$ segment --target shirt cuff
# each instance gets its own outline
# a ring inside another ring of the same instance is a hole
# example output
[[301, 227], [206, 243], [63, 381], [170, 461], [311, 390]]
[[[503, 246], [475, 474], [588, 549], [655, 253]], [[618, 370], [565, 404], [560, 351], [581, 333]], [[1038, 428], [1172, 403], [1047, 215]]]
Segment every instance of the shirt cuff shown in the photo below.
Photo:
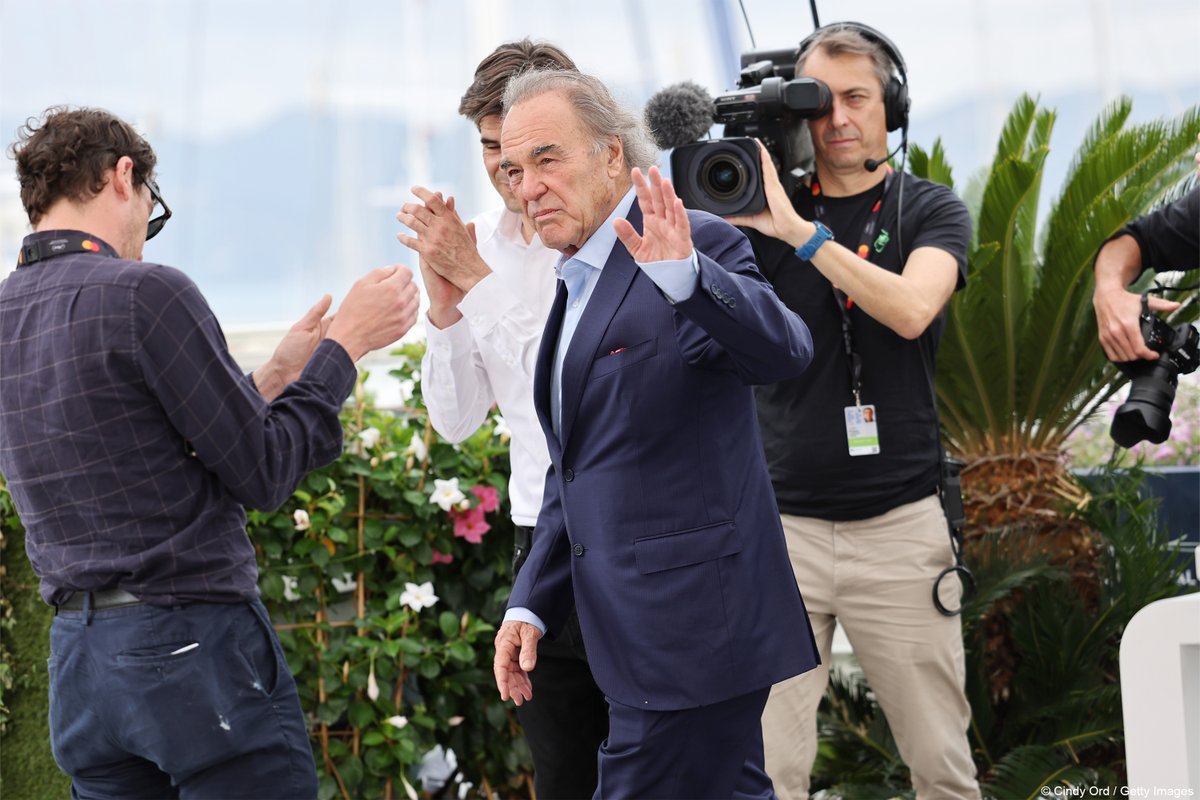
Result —
[[507, 608], [503, 621], [505, 623], [512, 621], [525, 622], [533, 625], [539, 629], [544, 636], [546, 632], [546, 625], [538, 616], [527, 608], [519, 607]]
[[464, 317], [446, 328], [438, 328], [427, 320], [426, 330], [427, 346], [429, 351], [438, 354], [447, 355], [465, 350], [469, 350], [472, 344], [471, 332], [464, 314]]
[[516, 306], [520, 303], [520, 299], [500, 278], [496, 273], [492, 272], [479, 281], [470, 289], [459, 303], [458, 308], [473, 330], [485, 333], [495, 326]]
[[637, 261], [639, 267], [658, 287], [672, 303], [682, 302], [690, 298], [698, 285], [699, 265], [695, 249], [686, 259], [642, 263]]

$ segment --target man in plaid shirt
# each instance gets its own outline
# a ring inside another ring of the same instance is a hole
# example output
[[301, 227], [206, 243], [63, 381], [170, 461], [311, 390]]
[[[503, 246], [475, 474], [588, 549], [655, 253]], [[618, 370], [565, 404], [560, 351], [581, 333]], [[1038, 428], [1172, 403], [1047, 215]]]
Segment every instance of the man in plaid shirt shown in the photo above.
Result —
[[245, 531], [245, 506], [269, 510], [283, 504], [306, 473], [336, 459], [343, 445], [338, 411], [354, 385], [358, 358], [401, 337], [416, 320], [417, 291], [406, 266], [379, 268], [355, 283], [333, 319], [327, 295], [289, 330], [267, 365], [244, 376], [228, 352], [220, 327], [197, 287], [178, 269], [141, 262], [144, 241], [158, 232], [170, 215], [153, 179], [156, 157], [150, 146], [126, 123], [102, 110], [57, 108], [22, 129], [13, 147], [22, 199], [34, 231], [23, 243], [15, 270], [0, 286], [0, 466], [27, 532], [27, 550], [44, 600], [55, 608], [49, 664], [51, 742], [58, 764], [73, 779], [73, 798], [316, 797], [314, 762], [295, 684], [258, 593], [254, 552]]

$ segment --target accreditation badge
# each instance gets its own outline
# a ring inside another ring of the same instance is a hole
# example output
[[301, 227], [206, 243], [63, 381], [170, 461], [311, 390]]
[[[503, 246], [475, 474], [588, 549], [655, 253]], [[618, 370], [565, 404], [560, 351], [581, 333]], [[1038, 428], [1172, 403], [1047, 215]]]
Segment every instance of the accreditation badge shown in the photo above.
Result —
[[855, 405], [845, 407], [845, 417], [849, 456], [859, 456], [872, 455], [880, 453], [876, 413], [874, 405]]

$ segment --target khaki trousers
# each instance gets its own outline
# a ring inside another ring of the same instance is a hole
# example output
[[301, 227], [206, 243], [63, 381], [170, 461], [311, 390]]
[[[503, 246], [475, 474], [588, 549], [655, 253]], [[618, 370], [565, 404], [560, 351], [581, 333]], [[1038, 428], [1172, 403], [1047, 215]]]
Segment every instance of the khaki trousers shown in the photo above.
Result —
[[[835, 523], [814, 518], [781, 515], [792, 563], [822, 658], [822, 666], [773, 687], [763, 718], [766, 767], [780, 800], [803, 800], [808, 797], [810, 774], [817, 748], [816, 712], [826, 686], [835, 620], [840, 622], [894, 735], [902, 758], [910, 769], [918, 800], [961, 800], [980, 797], [967, 735], [971, 712], [964, 693], [965, 670], [960, 618], [939, 615], [932, 602], [932, 586], [938, 573], [953, 562], [945, 518], [936, 494], [870, 519]], [[962, 585], [951, 576], [941, 583], [941, 600], [948, 609], [958, 607]]]

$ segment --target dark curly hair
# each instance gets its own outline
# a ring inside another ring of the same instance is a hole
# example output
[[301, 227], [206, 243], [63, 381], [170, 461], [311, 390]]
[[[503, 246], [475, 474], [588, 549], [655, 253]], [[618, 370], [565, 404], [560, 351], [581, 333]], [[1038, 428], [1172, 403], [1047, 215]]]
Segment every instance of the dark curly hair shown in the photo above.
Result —
[[135, 187], [152, 177], [157, 160], [153, 149], [130, 125], [103, 109], [81, 108], [73, 110], [63, 105], [46, 109], [41, 119], [29, 118], [17, 132], [18, 138], [10, 148], [10, 156], [15, 158], [22, 202], [31, 223], [35, 225], [56, 202], [65, 197], [81, 203], [98, 194], [106, 184], [106, 172], [115, 167], [121, 156], [128, 156], [133, 160]]
[[476, 69], [473, 82], [461, 99], [458, 111], [460, 115], [467, 117], [478, 127], [482, 119], [488, 116], [501, 114], [504, 89], [510, 78], [524, 70], [543, 69], [576, 70], [576, 66], [561, 48], [546, 42], [535, 42], [527, 37], [521, 40], [503, 43], [480, 62]]

